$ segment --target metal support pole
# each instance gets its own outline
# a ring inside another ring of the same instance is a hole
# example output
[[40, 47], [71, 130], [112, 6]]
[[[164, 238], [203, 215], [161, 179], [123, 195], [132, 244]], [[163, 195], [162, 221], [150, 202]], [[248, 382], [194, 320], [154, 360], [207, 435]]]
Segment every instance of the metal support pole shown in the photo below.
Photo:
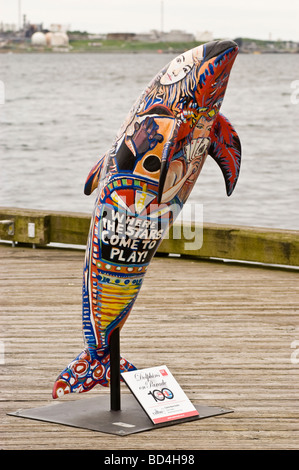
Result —
[[119, 411], [121, 408], [120, 383], [120, 341], [119, 328], [116, 328], [112, 333], [110, 339], [110, 405], [111, 411]]

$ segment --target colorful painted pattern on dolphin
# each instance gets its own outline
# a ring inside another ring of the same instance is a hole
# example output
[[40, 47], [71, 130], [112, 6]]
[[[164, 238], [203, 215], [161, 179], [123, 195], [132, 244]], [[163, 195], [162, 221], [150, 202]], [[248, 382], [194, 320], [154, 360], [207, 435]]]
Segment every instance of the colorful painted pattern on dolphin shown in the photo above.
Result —
[[[228, 196], [233, 192], [239, 175], [241, 158], [241, 147], [239, 138], [232, 125], [220, 112], [231, 69], [238, 51], [237, 45], [232, 41], [214, 41], [190, 50], [172, 60], [151, 82], [134, 105], [110, 149], [93, 168], [87, 178], [84, 192], [88, 195], [96, 189], [98, 191], [87, 244], [83, 274], [82, 317], [85, 348], [66, 368], [58, 377], [53, 387], [53, 397], [57, 398], [71, 392], [85, 392], [97, 385], [109, 386], [110, 377], [110, 352], [109, 345], [111, 333], [117, 328], [122, 328], [136, 300], [149, 264], [164, 236], [165, 232], [173, 223], [188, 197], [208, 155], [216, 161], [223, 173]], [[120, 363], [120, 371], [134, 370], [135, 366], [122, 357]]]

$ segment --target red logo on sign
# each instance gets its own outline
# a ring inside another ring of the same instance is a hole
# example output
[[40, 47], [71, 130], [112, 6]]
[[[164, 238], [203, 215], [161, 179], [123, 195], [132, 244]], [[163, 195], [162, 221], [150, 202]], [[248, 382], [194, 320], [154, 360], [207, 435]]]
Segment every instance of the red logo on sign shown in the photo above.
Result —
[[162, 376], [167, 376], [168, 375], [166, 371], [167, 370], [162, 369], [161, 371], [160, 369], [160, 372]]

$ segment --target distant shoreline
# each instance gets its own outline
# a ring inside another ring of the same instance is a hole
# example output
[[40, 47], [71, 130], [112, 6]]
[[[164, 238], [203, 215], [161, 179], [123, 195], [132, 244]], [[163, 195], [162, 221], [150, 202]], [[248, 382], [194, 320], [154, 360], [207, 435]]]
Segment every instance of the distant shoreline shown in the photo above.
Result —
[[[52, 50], [33, 48], [30, 50], [6, 49], [2, 48], [0, 50], [0, 54], [21, 54], [19, 55], [28, 54], [47, 54], [51, 55], [62, 54], [104, 54], [136, 54], [134, 55], [143, 54], [161, 54], [165, 55], [172, 54], [179, 54], [184, 52], [185, 50], [177, 49], [179, 50], [165, 51], [159, 51], [149, 50], [145, 49], [136, 51], [132, 50], [111, 49], [107, 50], [61, 50], [63, 49], [53, 51]], [[239, 54], [246, 55], [297, 55], [299, 52], [278, 51], [248, 52], [239, 51]]]
[[[118, 40], [102, 40], [80, 39], [70, 39], [69, 44], [65, 46], [56, 47], [38, 46], [32, 45], [30, 40], [12, 41], [3, 41], [0, 49], [0, 53], [125, 53], [136, 54], [140, 53], [171, 54], [179, 54], [198, 45], [198, 41], [186, 42], [149, 42]], [[299, 46], [295, 44], [291, 46], [284, 41], [276, 42], [257, 40], [246, 38], [239, 38], [239, 43], [240, 53], [247, 54], [294, 54], [299, 53]]]

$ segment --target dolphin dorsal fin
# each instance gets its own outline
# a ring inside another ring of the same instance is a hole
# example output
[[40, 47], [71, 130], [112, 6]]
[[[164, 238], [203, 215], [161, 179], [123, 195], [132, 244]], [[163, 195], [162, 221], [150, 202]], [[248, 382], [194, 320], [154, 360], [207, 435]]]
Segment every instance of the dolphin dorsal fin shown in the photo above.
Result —
[[100, 159], [94, 166], [89, 173], [85, 183], [84, 190], [84, 194], [89, 195], [97, 188], [100, 179], [104, 176], [105, 170], [106, 153], [105, 155], [100, 158]]
[[221, 169], [225, 180], [227, 195], [230, 196], [235, 188], [238, 178], [240, 170], [241, 156], [241, 144], [237, 133], [228, 119], [220, 113], [216, 118], [210, 134], [211, 144], [208, 153], [217, 163]]

